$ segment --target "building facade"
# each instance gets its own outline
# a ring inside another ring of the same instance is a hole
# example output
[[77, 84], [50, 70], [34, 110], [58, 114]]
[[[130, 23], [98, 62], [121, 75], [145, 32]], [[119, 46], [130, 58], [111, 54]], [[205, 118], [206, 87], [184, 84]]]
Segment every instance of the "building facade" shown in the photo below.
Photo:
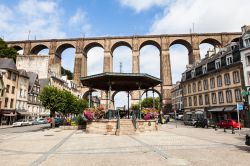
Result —
[[174, 84], [172, 90], [171, 89], [172, 100], [172, 109], [174, 112], [175, 110], [177, 114], [182, 114], [184, 109], [183, 108], [183, 95], [181, 86], [180, 82], [176, 82], [175, 86]]
[[40, 87], [40, 83], [39, 79], [38, 74], [31, 72], [27, 72], [27, 73], [29, 77], [29, 81], [28, 96], [28, 110], [31, 119], [36, 119], [41, 117], [46, 111], [44, 107], [42, 106], [40, 101], [39, 100]]
[[16, 96], [18, 81], [19, 77], [14, 60], [5, 58], [0, 58], [0, 71], [5, 88], [2, 94], [2, 101], [0, 107], [0, 120], [1, 120], [0, 124], [3, 125], [12, 124], [15, 119], [16, 113]]
[[[184, 119], [194, 118], [207, 118], [211, 119], [216, 122], [225, 119], [237, 119], [237, 114], [236, 107], [237, 103], [242, 103], [242, 98], [241, 94], [242, 90], [242, 86], [244, 86], [243, 68], [242, 66], [239, 45], [238, 43], [232, 43], [225, 48], [219, 49], [215, 49], [214, 52], [208, 52], [205, 58], [201, 60], [201, 62], [196, 65], [191, 67], [183, 73], [182, 77], [183, 99], [185, 114]], [[243, 110], [240, 115], [242, 120], [247, 121]]]
[[17, 87], [16, 104], [17, 119], [28, 119], [30, 115], [28, 111], [28, 96], [29, 82], [29, 78], [27, 72], [24, 70], [18, 70], [19, 74], [18, 86]]

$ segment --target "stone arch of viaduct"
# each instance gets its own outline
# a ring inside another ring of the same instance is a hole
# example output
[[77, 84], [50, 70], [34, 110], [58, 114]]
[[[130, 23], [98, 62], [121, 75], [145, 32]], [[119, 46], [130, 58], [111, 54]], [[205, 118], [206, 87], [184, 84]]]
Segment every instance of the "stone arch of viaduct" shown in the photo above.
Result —
[[[160, 65], [160, 76], [163, 82], [161, 86], [157, 88], [161, 93], [163, 104], [167, 104], [171, 102], [171, 96], [170, 92], [172, 84], [171, 68], [169, 50], [170, 47], [175, 44], [180, 44], [185, 46], [188, 50], [188, 61], [190, 65], [200, 60], [200, 54], [199, 45], [203, 43], [208, 43], [214, 46], [222, 47], [230, 43], [239, 39], [241, 33], [234, 32], [232, 33], [211, 33], [189, 34], [163, 35], [132, 36], [114, 37], [101, 37], [85, 38], [63, 39], [37, 40], [15, 41], [7, 42], [9, 46], [16, 48], [18, 50], [23, 50], [23, 55], [28, 56], [34, 54], [38, 54], [42, 49], [47, 48], [49, 49], [49, 66], [51, 70], [59, 74], [61, 73], [61, 55], [64, 50], [68, 48], [75, 48], [74, 78], [75, 81], [80, 85], [79, 77], [87, 75], [87, 52], [92, 48], [97, 46], [104, 48], [103, 72], [113, 72], [113, 51], [120, 46], [126, 46], [132, 49], [132, 73], [140, 73], [140, 49], [146, 45], [154, 45], [159, 49], [160, 55], [160, 64], [154, 64], [156, 65]], [[134, 93], [131, 99], [138, 99], [138, 93]]]

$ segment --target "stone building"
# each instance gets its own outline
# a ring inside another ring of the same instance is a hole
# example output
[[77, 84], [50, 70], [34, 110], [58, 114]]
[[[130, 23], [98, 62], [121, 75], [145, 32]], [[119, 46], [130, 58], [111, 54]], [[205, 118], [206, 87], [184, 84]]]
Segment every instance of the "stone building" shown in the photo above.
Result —
[[[241, 55], [241, 60], [243, 64], [244, 77], [245, 83], [245, 87], [242, 89], [246, 92], [244, 94], [243, 92], [243, 97], [247, 97], [245, 99], [245, 105], [249, 106], [247, 107], [248, 111], [245, 116], [247, 117], [249, 123], [250, 123], [250, 114], [249, 108], [250, 98], [250, 26], [243, 26], [242, 29], [242, 37], [240, 41], [241, 45], [241, 51], [240, 49]], [[250, 127], [250, 124], [249, 125], [248, 123], [248, 127]]]
[[15, 118], [16, 114], [16, 95], [19, 76], [18, 73], [15, 63], [13, 59], [4, 58], [0, 58], [0, 72], [2, 76], [2, 79], [5, 86], [5, 90], [3, 92], [2, 97], [2, 101], [0, 107], [0, 124], [12, 124]]
[[174, 84], [172, 90], [171, 89], [172, 100], [172, 109], [174, 112], [175, 110], [177, 114], [182, 114], [183, 112], [183, 95], [181, 86], [180, 82], [176, 82], [175, 86]]
[[[239, 44], [234, 42], [226, 47], [219, 49], [217, 48], [213, 51], [208, 51], [207, 55], [197, 64], [192, 66], [188, 69], [182, 74], [182, 79], [183, 99], [185, 114], [184, 119], [195, 118], [206, 118], [213, 119], [213, 121], [219, 121], [223, 119], [237, 119], [236, 105], [238, 102], [242, 102], [241, 91], [242, 93], [242, 86], [244, 86], [243, 71], [240, 54]], [[246, 120], [244, 116], [244, 112], [242, 110], [241, 115], [241, 119]]]
[[0, 71], [0, 108], [1, 106], [3, 101], [4, 87], [5, 89], [4, 85], [2, 73]]
[[27, 72], [24, 70], [18, 70], [19, 74], [18, 86], [17, 87], [16, 104], [17, 119], [25, 119], [27, 120], [29, 116], [28, 107], [28, 94], [29, 82], [29, 78]]
[[40, 83], [39, 79], [38, 74], [31, 72], [27, 72], [27, 73], [29, 77], [29, 81], [28, 98], [28, 110], [31, 119], [34, 119], [39, 118], [44, 116], [42, 115], [46, 115], [49, 116], [49, 113], [48, 115], [47, 111], [41, 104], [38, 97], [40, 92]]

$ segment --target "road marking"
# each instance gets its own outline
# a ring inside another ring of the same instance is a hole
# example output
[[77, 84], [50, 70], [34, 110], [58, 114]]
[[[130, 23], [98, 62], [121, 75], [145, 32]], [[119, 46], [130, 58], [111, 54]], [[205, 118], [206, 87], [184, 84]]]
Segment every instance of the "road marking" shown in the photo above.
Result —
[[156, 153], [165, 159], [169, 158], [168, 157], [166, 153], [162, 151], [157, 148], [155, 148], [155, 147], [145, 143], [146, 142], [143, 142], [140, 140], [134, 137], [129, 135], [129, 137], [142, 145], [152, 151]]
[[37, 166], [41, 164], [42, 162], [46, 161], [48, 157], [52, 154], [67, 141], [75, 132], [76, 134], [76, 131], [74, 131], [71, 133], [66, 137], [58, 143], [43, 155], [36, 160], [31, 163], [30, 166]]

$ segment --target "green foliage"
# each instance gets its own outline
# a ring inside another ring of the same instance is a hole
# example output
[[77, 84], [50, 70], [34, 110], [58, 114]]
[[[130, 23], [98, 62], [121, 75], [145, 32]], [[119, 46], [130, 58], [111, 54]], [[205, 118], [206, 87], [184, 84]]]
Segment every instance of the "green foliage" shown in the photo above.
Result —
[[79, 125], [83, 125], [84, 123], [84, 121], [81, 115], [78, 115], [76, 118], [76, 124]]
[[5, 41], [0, 38], [0, 58], [11, 58], [15, 60], [13, 61], [16, 61], [16, 57], [18, 53], [17, 52], [14, 48], [10, 47], [8, 47]]
[[62, 66], [61, 69], [61, 74], [63, 75], [67, 75], [68, 79], [71, 80], [73, 79], [73, 74], [70, 70], [64, 69]]
[[[142, 104], [141, 102], [142, 107], [147, 108], [153, 108], [153, 97], [148, 97], [150, 98], [145, 98], [142, 102]], [[155, 97], [155, 108], [158, 109], [159, 108], [160, 100], [158, 96], [156, 99]]]
[[60, 90], [54, 87], [50, 86], [46, 86], [41, 92], [39, 98], [41, 102], [44, 107], [51, 110], [51, 112], [55, 112], [56, 111], [62, 113], [63, 115], [72, 114], [80, 114], [86, 108], [88, 104], [87, 101], [80, 99], [79, 99], [73, 95], [69, 92], [64, 90]]
[[140, 105], [138, 104], [134, 104], [131, 106], [132, 110], [139, 110], [140, 109]]

